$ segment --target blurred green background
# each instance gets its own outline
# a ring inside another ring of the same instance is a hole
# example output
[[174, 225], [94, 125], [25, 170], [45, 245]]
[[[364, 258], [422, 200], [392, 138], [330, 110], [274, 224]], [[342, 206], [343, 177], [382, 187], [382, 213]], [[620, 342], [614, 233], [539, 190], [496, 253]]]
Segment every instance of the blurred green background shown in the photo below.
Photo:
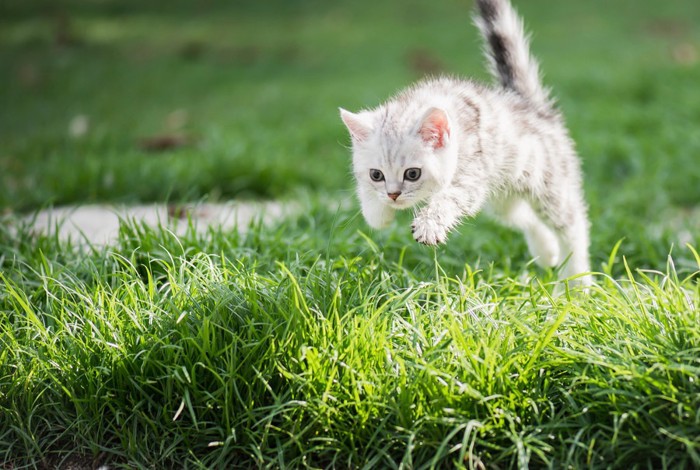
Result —
[[[112, 0], [4, 1], [0, 3], [0, 203], [5, 212], [33, 210], [47, 205], [104, 201], [133, 202], [289, 197], [305, 190], [341, 198], [353, 193], [347, 135], [336, 113], [339, 105], [353, 110], [374, 105], [422, 76], [438, 73], [458, 74], [487, 80], [476, 32], [470, 21], [472, 2], [451, 0], [333, 1], [308, 0], [162, 1]], [[595, 238], [606, 250], [619, 238], [642, 231], [638, 244], [656, 236], [659, 254], [680, 240], [658, 234], [667, 231], [678, 235], [697, 219], [700, 194], [700, 3], [696, 0], [589, 0], [585, 1], [529, 0], [514, 2], [532, 33], [533, 52], [541, 61], [545, 79], [562, 106], [583, 160]]]

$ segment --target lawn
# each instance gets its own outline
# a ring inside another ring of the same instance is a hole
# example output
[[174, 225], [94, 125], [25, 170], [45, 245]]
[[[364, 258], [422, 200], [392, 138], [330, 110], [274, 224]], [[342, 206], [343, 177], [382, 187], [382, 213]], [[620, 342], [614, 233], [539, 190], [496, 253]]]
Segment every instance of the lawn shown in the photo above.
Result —
[[[535, 267], [520, 236], [481, 217], [464, 224], [446, 246], [432, 250], [412, 241], [408, 213], [386, 231], [371, 231], [360, 217], [350, 177], [349, 141], [336, 109], [370, 107], [427, 73], [451, 73], [487, 80], [476, 33], [469, 20], [470, 2], [272, 0], [223, 2], [33, 0], [0, 3], [0, 330], [0, 469], [60, 467], [76, 461], [130, 468], [397, 468], [690, 468], [700, 466], [700, 96], [700, 4], [696, 0], [518, 1], [548, 83], [559, 100], [583, 161], [592, 226], [591, 257], [596, 283], [588, 294], [569, 290], [555, 297], [556, 273]], [[177, 237], [166, 229], [125, 221], [115, 246], [97, 247], [39, 234], [20, 222], [22, 216], [52, 205], [110, 202], [122, 203], [263, 200], [275, 198], [302, 208], [271, 225], [254, 223], [240, 231], [214, 228]]]

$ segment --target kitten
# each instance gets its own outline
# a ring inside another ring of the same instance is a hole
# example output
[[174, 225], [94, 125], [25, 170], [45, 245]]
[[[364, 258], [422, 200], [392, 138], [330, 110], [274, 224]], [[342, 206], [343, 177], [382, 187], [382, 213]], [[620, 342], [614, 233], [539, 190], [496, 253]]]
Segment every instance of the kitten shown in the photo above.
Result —
[[428, 245], [444, 244], [448, 234], [463, 218], [474, 216], [484, 208], [498, 220], [523, 232], [532, 256], [542, 266], [555, 266], [563, 261], [562, 278], [578, 275], [576, 283], [590, 285], [588, 250], [589, 228], [579, 160], [560, 113], [540, 81], [537, 62], [529, 55], [529, 45], [520, 19], [507, 0], [477, 0], [476, 24], [484, 38], [486, 54], [492, 73], [501, 85], [490, 87], [467, 80], [443, 77], [421, 81], [374, 109], [352, 113], [340, 108], [340, 114], [351, 135], [354, 173], [363, 216], [371, 227], [382, 228], [392, 222], [395, 211], [418, 206], [411, 228], [416, 241]]

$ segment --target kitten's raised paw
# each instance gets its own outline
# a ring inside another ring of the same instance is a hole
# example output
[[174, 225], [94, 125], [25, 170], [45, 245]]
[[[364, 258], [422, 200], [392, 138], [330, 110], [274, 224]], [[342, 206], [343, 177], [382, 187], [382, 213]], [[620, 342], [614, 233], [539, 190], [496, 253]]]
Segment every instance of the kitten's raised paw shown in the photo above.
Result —
[[433, 246], [439, 244], [445, 243], [447, 236], [447, 231], [444, 226], [429, 218], [423, 218], [419, 217], [414, 220], [411, 227], [414, 238], [417, 242], [427, 245]]

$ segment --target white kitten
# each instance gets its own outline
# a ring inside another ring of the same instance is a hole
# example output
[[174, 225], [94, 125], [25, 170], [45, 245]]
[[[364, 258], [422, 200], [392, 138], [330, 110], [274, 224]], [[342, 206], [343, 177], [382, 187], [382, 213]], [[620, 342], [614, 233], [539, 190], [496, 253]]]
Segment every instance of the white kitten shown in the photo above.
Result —
[[[362, 212], [369, 226], [383, 228], [393, 220], [395, 211], [420, 205], [412, 224], [414, 239], [427, 245], [445, 243], [449, 232], [465, 217], [474, 216], [484, 207], [500, 221], [523, 231], [531, 253], [542, 266], [554, 266], [565, 261], [562, 277], [589, 273], [588, 248], [589, 244], [587, 210], [583, 195], [579, 161], [563, 120], [540, 81], [537, 63], [531, 56], [521, 21], [507, 0], [477, 0], [478, 16], [474, 19], [486, 42], [486, 53], [493, 73], [501, 86], [489, 87], [467, 80], [440, 78], [421, 81], [375, 109], [352, 113], [341, 108], [340, 114], [352, 137], [353, 165]], [[577, 280], [585, 286], [591, 283], [590, 275], [584, 275]]]

